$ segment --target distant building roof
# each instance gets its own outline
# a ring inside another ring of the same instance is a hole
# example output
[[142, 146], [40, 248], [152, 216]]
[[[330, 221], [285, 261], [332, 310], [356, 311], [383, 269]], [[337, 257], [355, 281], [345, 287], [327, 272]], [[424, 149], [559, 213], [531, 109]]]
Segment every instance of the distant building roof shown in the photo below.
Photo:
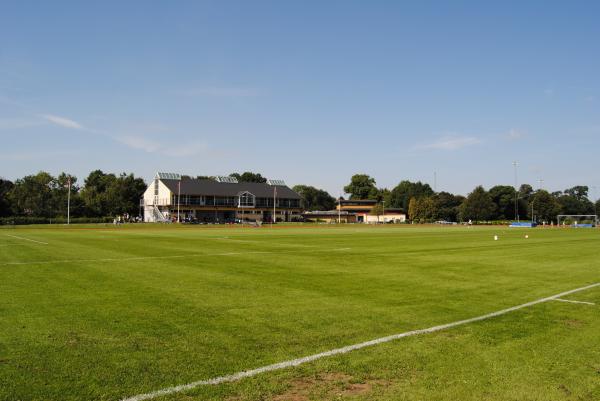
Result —
[[333, 215], [334, 216], [340, 215], [342, 216], [353, 215], [355, 214], [347, 211], [342, 211], [332, 210], [330, 211], [307, 211], [302, 214], [308, 216], [314, 215], [317, 216], [329, 216]]
[[218, 182], [213, 180], [182, 177], [181, 179], [160, 179], [168, 187], [170, 191], [177, 194], [180, 189], [182, 195], [203, 195], [226, 196], [236, 196], [241, 192], [247, 191], [257, 197], [263, 198], [274, 197], [274, 188], [278, 198], [294, 199], [301, 199], [300, 195], [288, 187], [283, 185], [270, 185], [266, 183], [262, 183], [240, 182], [236, 183], [231, 182]]
[[346, 200], [343, 199], [338, 201], [341, 202], [342, 206], [344, 204], [356, 204], [373, 205], [377, 203], [377, 200], [361, 199], [352, 199]]

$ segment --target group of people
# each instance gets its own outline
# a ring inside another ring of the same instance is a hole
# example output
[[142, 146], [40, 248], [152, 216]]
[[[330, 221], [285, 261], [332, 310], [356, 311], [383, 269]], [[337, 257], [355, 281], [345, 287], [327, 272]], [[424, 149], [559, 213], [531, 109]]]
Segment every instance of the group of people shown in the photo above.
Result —
[[113, 224], [116, 225], [127, 223], [139, 223], [143, 222], [143, 218], [140, 216], [136, 216], [134, 217], [127, 213], [124, 213], [126, 214], [116, 216], [113, 220]]

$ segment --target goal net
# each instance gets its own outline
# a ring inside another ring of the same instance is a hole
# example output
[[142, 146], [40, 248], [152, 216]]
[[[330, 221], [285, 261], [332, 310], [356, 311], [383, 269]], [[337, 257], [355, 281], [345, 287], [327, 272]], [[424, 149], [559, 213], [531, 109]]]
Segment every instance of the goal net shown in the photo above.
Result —
[[558, 215], [557, 220], [558, 226], [566, 226], [578, 228], [589, 228], [596, 227], [598, 220], [598, 215]]

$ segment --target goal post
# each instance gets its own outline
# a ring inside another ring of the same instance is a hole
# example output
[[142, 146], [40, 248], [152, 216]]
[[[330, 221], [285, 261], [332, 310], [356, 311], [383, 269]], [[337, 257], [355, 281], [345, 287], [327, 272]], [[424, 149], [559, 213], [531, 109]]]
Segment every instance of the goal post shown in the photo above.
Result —
[[598, 216], [594, 214], [592, 215], [557, 215], [557, 222], [559, 227], [563, 227], [567, 226], [577, 228], [592, 228], [597, 226], [598, 222]]

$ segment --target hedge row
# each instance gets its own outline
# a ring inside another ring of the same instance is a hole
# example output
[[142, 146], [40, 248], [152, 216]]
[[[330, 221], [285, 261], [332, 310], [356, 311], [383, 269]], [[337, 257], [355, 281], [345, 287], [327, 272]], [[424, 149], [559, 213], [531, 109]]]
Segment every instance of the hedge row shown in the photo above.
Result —
[[[67, 224], [67, 219], [62, 217], [58, 218], [31, 217], [29, 216], [14, 216], [12, 217], [8, 217], [0, 218], [0, 225], [18, 225], [41, 224]], [[112, 223], [114, 218], [115, 217], [77, 217], [70, 219], [70, 223], [75, 224], [100, 223]]]

